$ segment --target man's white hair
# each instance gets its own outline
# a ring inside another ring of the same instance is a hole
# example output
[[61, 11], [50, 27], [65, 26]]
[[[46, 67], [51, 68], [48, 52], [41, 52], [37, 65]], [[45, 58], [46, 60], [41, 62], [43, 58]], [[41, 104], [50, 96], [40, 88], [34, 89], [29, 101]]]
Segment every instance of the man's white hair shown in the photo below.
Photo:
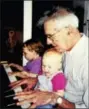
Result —
[[40, 26], [46, 22], [46, 21], [53, 20], [53, 19], [57, 21], [57, 24], [59, 28], [62, 28], [70, 26], [69, 25], [73, 27], [78, 28], [79, 24], [79, 19], [78, 18], [73, 12], [66, 8], [60, 7], [55, 7], [57, 8], [53, 7], [57, 10], [55, 12], [50, 15], [46, 15], [50, 13], [50, 11], [49, 10], [44, 13], [45, 16], [40, 18], [37, 24], [37, 26]]
[[60, 15], [60, 14], [54, 17], [56, 18], [54, 18], [57, 22], [57, 24], [60, 29], [66, 27], [71, 26], [77, 28], [78, 28], [79, 24], [79, 20], [77, 16], [73, 13], [68, 13], [64, 15]]

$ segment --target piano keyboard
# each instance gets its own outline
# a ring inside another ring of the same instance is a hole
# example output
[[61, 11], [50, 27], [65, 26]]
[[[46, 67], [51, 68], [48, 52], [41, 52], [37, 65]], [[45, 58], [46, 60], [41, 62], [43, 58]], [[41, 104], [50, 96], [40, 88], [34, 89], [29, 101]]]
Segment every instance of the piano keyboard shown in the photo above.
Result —
[[[10, 67], [9, 67], [7, 63], [6, 64], [2, 64], [5, 70], [10, 81], [10, 82], [14, 82], [17, 81], [16, 77], [12, 75], [10, 76], [8, 76], [8, 72], [13, 72]], [[21, 108], [24, 109], [28, 108], [30, 105], [30, 103], [26, 103], [23, 105], [21, 105]], [[15, 94], [17, 92], [21, 92], [22, 90], [22, 88], [20, 87], [18, 87], [14, 89]], [[19, 99], [20, 102], [22, 99]]]

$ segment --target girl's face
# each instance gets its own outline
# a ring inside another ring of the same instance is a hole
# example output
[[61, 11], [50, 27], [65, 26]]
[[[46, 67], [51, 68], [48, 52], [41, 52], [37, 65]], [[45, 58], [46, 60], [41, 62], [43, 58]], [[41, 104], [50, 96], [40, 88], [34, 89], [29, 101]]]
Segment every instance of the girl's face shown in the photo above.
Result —
[[58, 72], [59, 71], [61, 66], [61, 62], [59, 62], [58, 58], [54, 56], [51, 55], [49, 56], [44, 55], [43, 57], [42, 64], [42, 68], [43, 72], [48, 78], [52, 76], [53, 74]]
[[27, 47], [24, 47], [23, 50], [23, 54], [26, 59], [30, 61], [34, 59], [35, 53], [35, 51], [29, 51]]

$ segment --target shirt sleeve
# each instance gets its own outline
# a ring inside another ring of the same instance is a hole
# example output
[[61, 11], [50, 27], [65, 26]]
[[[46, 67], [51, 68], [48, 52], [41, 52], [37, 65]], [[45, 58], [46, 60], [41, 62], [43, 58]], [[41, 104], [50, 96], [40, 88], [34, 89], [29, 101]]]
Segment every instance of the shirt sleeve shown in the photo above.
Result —
[[28, 69], [26, 65], [22, 67], [24, 68], [23, 69], [26, 71], [28, 71]]
[[82, 71], [83, 69], [82, 74], [82, 80], [84, 92], [82, 99], [83, 99], [83, 103], [79, 105], [75, 104], [76, 108], [89, 108], [89, 89], [88, 80], [89, 82], [88, 77], [88, 63], [86, 62], [87, 63], [83, 65], [83, 67]]
[[38, 65], [37, 63], [35, 64], [33, 65], [35, 66], [31, 67], [30, 72], [31, 72], [35, 74], [39, 74], [41, 71], [41, 64], [39, 63]]
[[53, 87], [53, 91], [63, 90], [65, 88], [66, 84], [66, 79], [64, 75], [65, 74], [60, 73], [58, 74], [51, 80], [52, 82]]
[[75, 104], [76, 109], [77, 108], [81, 108], [79, 109], [84, 108], [89, 108], [89, 100], [88, 102], [89, 97], [88, 93], [89, 87], [85, 92], [83, 98], [83, 102], [85, 103], [79, 104]]
[[40, 61], [28, 62], [27, 63], [23, 68], [24, 70], [32, 73], [37, 74], [41, 73], [41, 61], [39, 60]]

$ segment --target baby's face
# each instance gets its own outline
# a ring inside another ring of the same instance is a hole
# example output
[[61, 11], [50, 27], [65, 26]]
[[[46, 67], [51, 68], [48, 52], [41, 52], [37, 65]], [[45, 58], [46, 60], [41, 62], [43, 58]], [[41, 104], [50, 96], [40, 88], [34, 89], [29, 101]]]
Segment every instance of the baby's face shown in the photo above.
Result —
[[43, 72], [48, 78], [52, 76], [53, 74], [58, 72], [60, 70], [61, 66], [61, 60], [57, 58], [59, 58], [58, 55], [53, 56], [55, 55], [44, 55], [43, 57], [42, 64], [42, 68]]

